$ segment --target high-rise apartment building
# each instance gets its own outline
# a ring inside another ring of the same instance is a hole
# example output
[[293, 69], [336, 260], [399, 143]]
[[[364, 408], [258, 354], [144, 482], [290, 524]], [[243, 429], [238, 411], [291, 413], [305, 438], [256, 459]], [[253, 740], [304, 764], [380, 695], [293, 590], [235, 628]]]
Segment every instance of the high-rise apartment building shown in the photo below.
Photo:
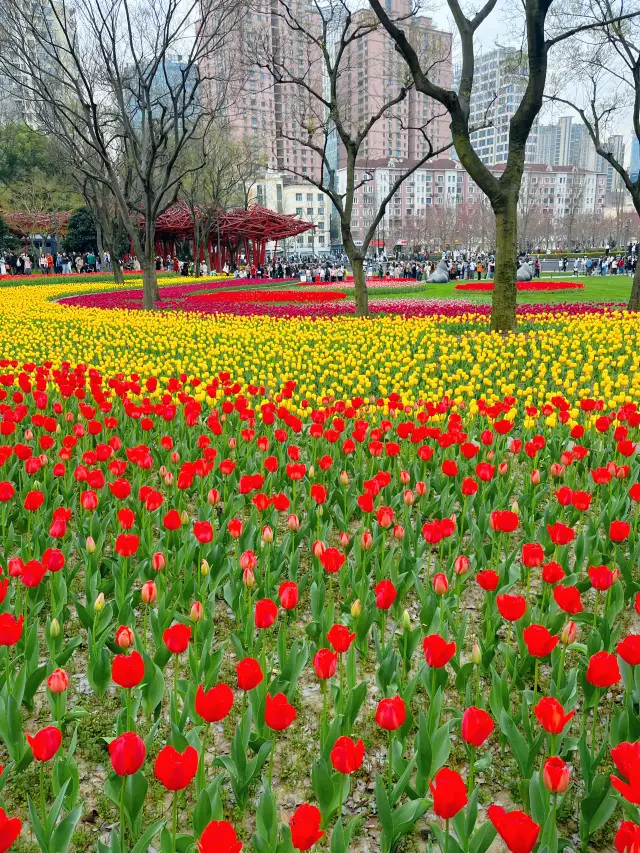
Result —
[[[470, 111], [470, 126], [479, 128], [471, 133], [472, 144], [481, 161], [488, 166], [506, 163], [509, 149], [509, 123], [519, 105], [527, 85], [528, 69], [522, 52], [516, 49], [499, 46], [494, 49], [476, 55], [474, 81]], [[525, 162], [536, 162], [538, 139], [537, 122], [533, 125], [525, 150]], [[455, 75], [459, 79], [460, 68]]]
[[[613, 167], [610, 163], [602, 158], [603, 163], [607, 176], [607, 193], [616, 193], [624, 190], [624, 184], [620, 175]], [[624, 164], [626, 148], [623, 135], [611, 135], [607, 141], [606, 147], [609, 152], [614, 155], [617, 161]]]
[[573, 116], [569, 115], [560, 118], [556, 124], [543, 125], [538, 128], [537, 162], [553, 166], [575, 166], [580, 169], [603, 172], [607, 167], [598, 156], [588, 131], [584, 124]]
[[640, 174], [640, 140], [635, 136], [633, 136], [631, 144], [631, 152], [630, 175], [632, 180], [637, 181]]

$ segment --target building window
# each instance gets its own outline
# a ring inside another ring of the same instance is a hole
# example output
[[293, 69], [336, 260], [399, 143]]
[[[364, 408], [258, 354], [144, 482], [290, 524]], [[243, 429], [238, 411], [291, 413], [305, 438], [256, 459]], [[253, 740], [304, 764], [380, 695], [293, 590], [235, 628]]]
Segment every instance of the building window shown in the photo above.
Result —
[[318, 238], [318, 241], [320, 245], [323, 245], [325, 241], [324, 235], [320, 235]]
[[308, 207], [306, 210], [307, 216], [313, 216], [313, 207]]
[[308, 202], [312, 202], [313, 200], [313, 193], [307, 193], [306, 197], [306, 201]]
[[301, 207], [297, 207], [296, 210], [296, 215], [299, 217], [303, 216], [302, 215], [302, 209]]
[[302, 193], [296, 193], [295, 200], [298, 201], [302, 201]]

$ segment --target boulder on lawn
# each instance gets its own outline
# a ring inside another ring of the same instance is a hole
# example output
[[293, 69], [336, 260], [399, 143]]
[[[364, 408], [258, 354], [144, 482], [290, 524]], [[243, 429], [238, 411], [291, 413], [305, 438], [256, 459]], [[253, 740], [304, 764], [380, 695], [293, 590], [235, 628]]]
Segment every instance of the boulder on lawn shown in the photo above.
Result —
[[527, 263], [523, 263], [517, 270], [516, 276], [516, 280], [520, 282], [526, 282], [532, 280], [532, 272], [530, 267]]
[[447, 266], [445, 261], [441, 260], [434, 271], [428, 279], [428, 282], [435, 283], [447, 283], [449, 280], [449, 275]]

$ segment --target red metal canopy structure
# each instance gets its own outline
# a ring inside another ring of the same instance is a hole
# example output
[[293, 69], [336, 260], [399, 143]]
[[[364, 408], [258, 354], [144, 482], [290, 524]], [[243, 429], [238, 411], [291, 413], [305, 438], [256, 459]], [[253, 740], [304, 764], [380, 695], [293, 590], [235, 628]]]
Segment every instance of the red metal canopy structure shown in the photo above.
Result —
[[[208, 215], [209, 233], [206, 249], [209, 256], [211, 268], [221, 269], [225, 263], [234, 261], [239, 251], [243, 253], [247, 262], [257, 265], [264, 263], [267, 243], [279, 241], [299, 234], [316, 227], [314, 224], [300, 220], [295, 215], [281, 214], [258, 205], [245, 209], [221, 211], [216, 215]], [[194, 213], [186, 203], [180, 201], [167, 209], [156, 221], [156, 252], [163, 257], [176, 255], [175, 240], [192, 240], [195, 245], [194, 220], [204, 216], [197, 208]], [[205, 249], [201, 246], [201, 260]]]

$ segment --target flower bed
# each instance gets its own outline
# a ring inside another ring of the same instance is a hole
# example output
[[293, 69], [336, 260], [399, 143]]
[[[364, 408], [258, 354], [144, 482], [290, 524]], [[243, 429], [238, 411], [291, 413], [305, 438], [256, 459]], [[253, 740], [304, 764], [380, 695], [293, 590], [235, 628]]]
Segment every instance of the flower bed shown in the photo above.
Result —
[[318, 304], [338, 301], [346, 299], [346, 293], [338, 291], [330, 291], [320, 292], [289, 290], [252, 290], [248, 291], [234, 291], [222, 293], [215, 293], [199, 294], [192, 297], [192, 302], [201, 303], [199, 302], [214, 303], [223, 302], [227, 304], [238, 303], [242, 304], [255, 303], [267, 304], [272, 303], [311, 303]]
[[[518, 291], [527, 291], [538, 292], [557, 291], [579, 289], [584, 289], [584, 283], [573, 281], [542, 281], [534, 280], [529, 282], [517, 282], [516, 287]], [[494, 285], [493, 281], [478, 282], [480, 281], [460, 284], [456, 285], [456, 290], [475, 292], [490, 292], [494, 290]]]

